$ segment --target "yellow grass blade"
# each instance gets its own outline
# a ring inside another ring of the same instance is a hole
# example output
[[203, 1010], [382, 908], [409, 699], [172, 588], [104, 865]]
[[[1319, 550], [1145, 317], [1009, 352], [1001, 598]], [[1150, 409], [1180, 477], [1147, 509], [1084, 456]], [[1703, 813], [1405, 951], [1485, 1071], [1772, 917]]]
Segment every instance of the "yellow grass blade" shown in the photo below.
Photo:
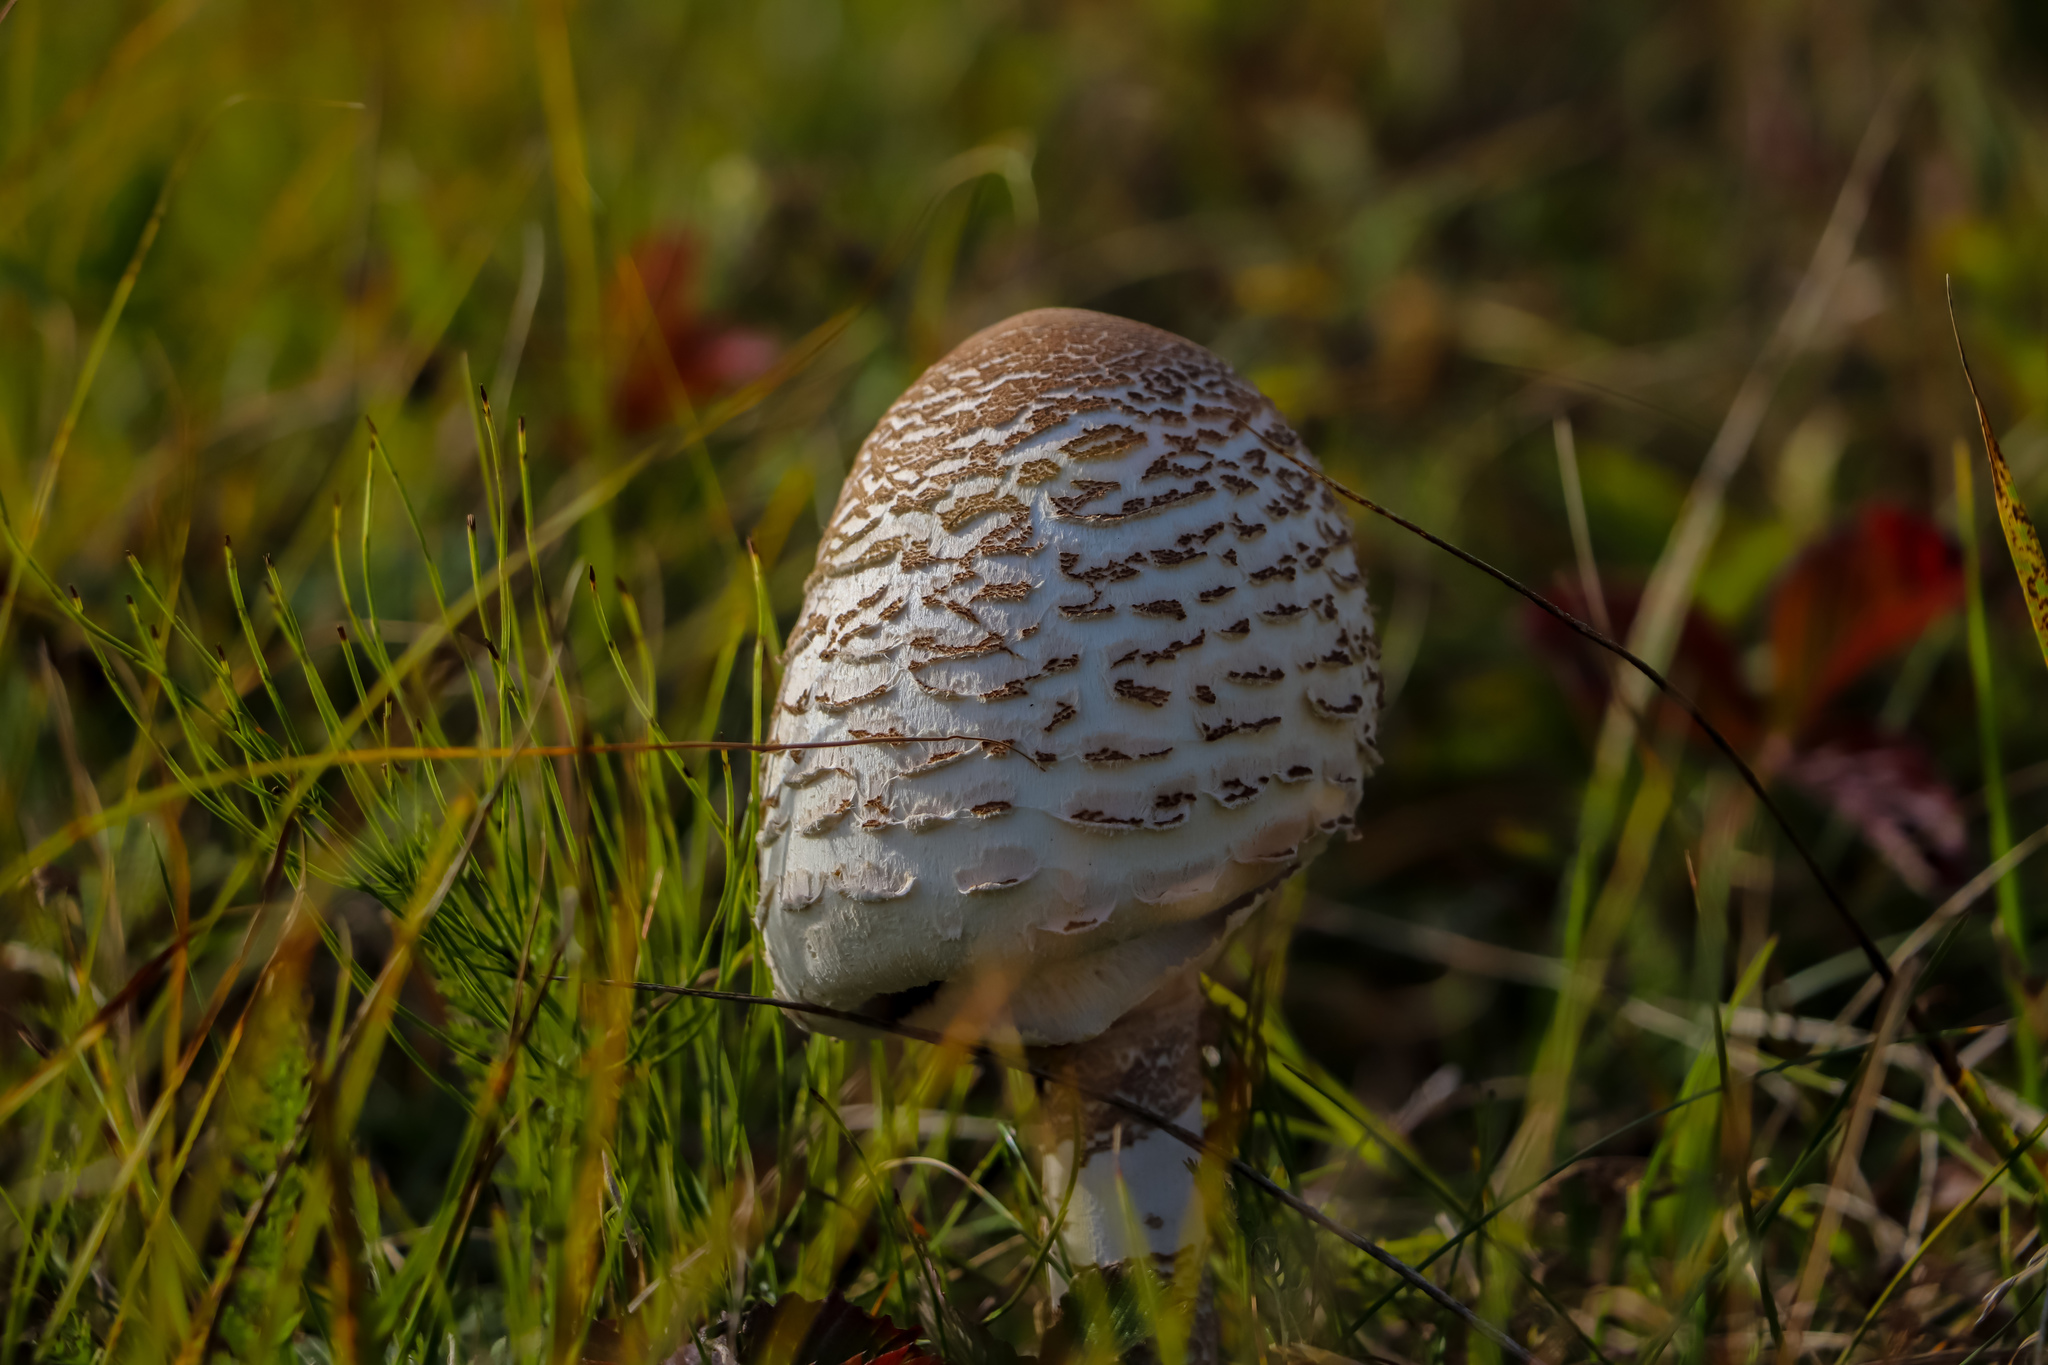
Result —
[[2014, 485], [2013, 477], [2001, 450], [1971, 373], [1954, 315], [1951, 288], [1950, 315], [1965, 379], [1971, 394], [1991, 470], [1994, 495], [2002, 530], [2019, 579], [2032, 625], [2045, 660], [2048, 661], [2048, 557], [2044, 557], [2041, 539]]

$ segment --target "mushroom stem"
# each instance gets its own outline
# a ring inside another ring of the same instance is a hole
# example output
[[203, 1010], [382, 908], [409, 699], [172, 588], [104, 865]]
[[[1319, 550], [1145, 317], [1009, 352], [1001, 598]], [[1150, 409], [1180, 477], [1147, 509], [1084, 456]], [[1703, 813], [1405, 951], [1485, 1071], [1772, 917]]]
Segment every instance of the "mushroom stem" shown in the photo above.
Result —
[[[1042, 1140], [1043, 1175], [1047, 1198], [1055, 1208], [1067, 1201], [1061, 1241], [1074, 1266], [1106, 1266], [1146, 1255], [1162, 1273], [1171, 1275], [1175, 1258], [1202, 1240], [1202, 1222], [1195, 1198], [1194, 1154], [1182, 1142], [1109, 1103], [1064, 1086], [1047, 1089]], [[1091, 1093], [1121, 1096], [1198, 1133], [1202, 1130], [1199, 1024], [1202, 1001], [1195, 972], [1177, 976], [1093, 1039], [1035, 1051], [1040, 1065]]]

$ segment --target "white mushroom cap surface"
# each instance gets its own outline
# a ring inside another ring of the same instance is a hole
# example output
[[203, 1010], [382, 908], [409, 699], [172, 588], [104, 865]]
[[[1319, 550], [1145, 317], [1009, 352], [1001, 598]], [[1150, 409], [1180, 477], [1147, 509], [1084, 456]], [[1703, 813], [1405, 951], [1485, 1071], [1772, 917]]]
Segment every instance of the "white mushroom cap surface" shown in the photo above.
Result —
[[771, 753], [765, 761], [759, 921], [778, 990], [809, 1003], [940, 1020], [977, 984], [1000, 980], [1023, 1042], [1054, 1045], [1093, 1037], [1175, 972], [1201, 960], [1276, 886], [1351, 824], [1373, 748], [1381, 676], [1366, 590], [1341, 504], [1304, 467], [1313, 461], [1273, 404], [1208, 350], [1147, 325], [1077, 309], [1026, 312], [975, 335], [929, 369], [886, 413], [861, 450], [825, 534], [787, 654], [771, 739], [796, 744], [894, 735], [962, 738]]

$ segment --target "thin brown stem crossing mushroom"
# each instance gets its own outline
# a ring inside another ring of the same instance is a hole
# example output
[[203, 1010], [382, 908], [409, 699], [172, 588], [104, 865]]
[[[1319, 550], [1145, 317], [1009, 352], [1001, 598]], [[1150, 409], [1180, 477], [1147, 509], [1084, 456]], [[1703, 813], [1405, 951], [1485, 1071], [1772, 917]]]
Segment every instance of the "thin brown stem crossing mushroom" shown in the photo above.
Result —
[[[826, 532], [789, 647], [771, 738], [779, 743], [960, 735], [771, 754], [765, 761], [759, 920], [778, 991], [795, 1000], [1020, 1042], [1051, 1068], [1201, 1130], [1198, 973], [1232, 932], [1334, 836], [1346, 834], [1375, 755], [1378, 650], [1347, 516], [1272, 403], [1209, 351], [1161, 330], [1099, 313], [1059, 309], [1028, 312], [979, 333], [930, 368], [884, 415], [860, 452]], [[1071, 1197], [1061, 1237], [1073, 1265], [1175, 1257], [1202, 1237], [1186, 1148], [1106, 1105], [1050, 1092], [1043, 1157], [1050, 1199]]]

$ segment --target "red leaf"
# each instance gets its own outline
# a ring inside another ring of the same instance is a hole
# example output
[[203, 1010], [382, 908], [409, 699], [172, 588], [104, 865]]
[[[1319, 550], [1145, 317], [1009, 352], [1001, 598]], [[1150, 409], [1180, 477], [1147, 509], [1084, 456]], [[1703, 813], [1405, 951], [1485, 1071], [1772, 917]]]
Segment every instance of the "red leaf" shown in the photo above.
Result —
[[1906, 737], [1838, 736], [1795, 755], [1781, 770], [1785, 779], [1808, 792], [1848, 820], [1916, 892], [1929, 895], [1940, 883], [1957, 881], [1966, 844], [1965, 822], [1959, 799], [1918, 744]]
[[606, 299], [607, 320], [617, 359], [612, 400], [614, 422], [622, 432], [635, 433], [677, 418], [685, 403], [694, 403], [757, 377], [775, 361], [778, 347], [766, 334], [727, 323], [699, 312], [697, 243], [688, 232], [673, 231], [642, 238], [620, 261]]
[[[1696, 611], [1688, 614], [1667, 676], [1674, 686], [1696, 703], [1707, 718], [1740, 753], [1750, 751], [1761, 738], [1760, 706], [1742, 681], [1736, 651], [1712, 620]], [[1604, 708], [1609, 698], [1613, 667], [1628, 667], [1532, 605], [1527, 612], [1527, 625], [1533, 640], [1557, 661], [1577, 702], [1591, 715]], [[1606, 608], [1616, 637], [1625, 640], [1641, 598], [1639, 591], [1608, 589]], [[1680, 708], [1666, 700], [1658, 702], [1655, 718], [1659, 730], [1685, 732], [1699, 743], [1707, 742]], [[1582, 621], [1588, 619], [1584, 596], [1576, 587], [1560, 583], [1547, 596]]]
[[1932, 522], [1901, 508], [1878, 504], [1866, 506], [1853, 522], [1802, 551], [1775, 592], [1770, 634], [1776, 670], [1772, 717], [1780, 727], [1795, 735], [1809, 726], [1831, 697], [1875, 664], [1910, 645], [1932, 623], [1962, 603], [1963, 583], [1960, 552]]

